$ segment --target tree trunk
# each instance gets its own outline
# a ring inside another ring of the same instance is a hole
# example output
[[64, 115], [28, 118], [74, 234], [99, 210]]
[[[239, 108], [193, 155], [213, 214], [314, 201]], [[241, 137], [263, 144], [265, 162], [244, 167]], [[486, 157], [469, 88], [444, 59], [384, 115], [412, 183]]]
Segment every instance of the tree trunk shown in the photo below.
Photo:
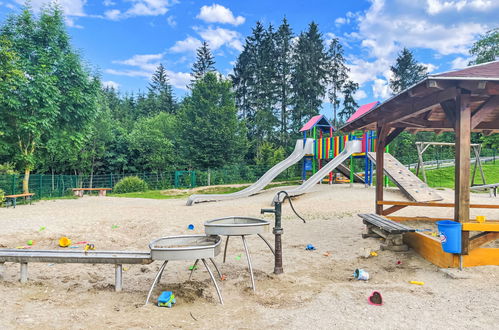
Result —
[[23, 180], [23, 193], [29, 193], [29, 183], [30, 171], [29, 167], [26, 167], [25, 170], [25, 174]]

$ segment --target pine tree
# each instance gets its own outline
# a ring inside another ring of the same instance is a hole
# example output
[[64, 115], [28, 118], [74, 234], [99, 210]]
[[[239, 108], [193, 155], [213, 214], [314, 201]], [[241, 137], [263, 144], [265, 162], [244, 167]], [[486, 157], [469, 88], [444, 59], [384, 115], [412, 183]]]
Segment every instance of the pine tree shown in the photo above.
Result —
[[348, 76], [349, 69], [346, 67], [343, 48], [338, 38], [334, 38], [331, 42], [328, 51], [328, 78], [330, 86], [328, 93], [329, 99], [332, 105], [333, 111], [333, 125], [337, 127], [337, 112], [339, 108], [341, 100], [341, 94], [343, 90], [343, 87]]
[[188, 163], [187, 165], [197, 168], [216, 168], [235, 163], [239, 161], [246, 151], [246, 133], [244, 127], [237, 119], [237, 114], [230, 82], [213, 73], [209, 72], [192, 86], [192, 94], [184, 99], [180, 108], [178, 116], [179, 133], [181, 142], [180, 147], [183, 157]]
[[292, 86], [293, 86], [293, 111], [292, 115], [293, 125], [293, 129], [296, 133], [304, 123], [304, 122], [314, 115], [318, 114], [324, 97], [326, 92], [327, 78], [327, 55], [325, 51], [323, 38], [316, 23], [311, 22], [307, 31], [300, 34], [294, 50], [293, 59]]
[[210, 72], [214, 72], [216, 71], [214, 66], [215, 64], [214, 56], [212, 54], [206, 41], [204, 41], [201, 46], [197, 50], [197, 54], [196, 61], [193, 65], [192, 70], [192, 75], [193, 79], [191, 81], [192, 85], [199, 79], [203, 77], [206, 73]]
[[343, 108], [338, 114], [342, 122], [344, 122], [352, 115], [353, 115], [359, 106], [355, 100], [354, 97], [355, 92], [358, 90], [359, 86], [358, 84], [350, 80], [344, 83], [342, 92], [344, 97], [343, 102]]
[[390, 81], [390, 87], [395, 95], [397, 94], [413, 85], [421, 80], [427, 76], [427, 68], [423, 65], [419, 64], [415, 59], [411, 51], [407, 48], [403, 48], [403, 49], [396, 59], [396, 64], [390, 67], [393, 77]]
[[236, 62], [232, 79], [234, 86], [237, 106], [240, 112], [240, 116], [245, 120], [247, 127], [249, 140], [253, 142], [250, 155], [251, 159], [255, 155], [257, 146], [265, 140], [270, 140], [274, 138], [274, 127], [278, 125], [278, 121], [275, 115], [277, 90], [276, 79], [277, 64], [275, 59], [276, 57], [276, 48], [275, 33], [271, 25], [266, 31], [261, 22], [257, 22], [250, 36], [246, 39], [244, 47]]
[[278, 91], [277, 102], [280, 108], [280, 139], [281, 145], [286, 146], [288, 141], [287, 137], [288, 129], [288, 113], [291, 102], [292, 90], [291, 80], [292, 58], [292, 43], [293, 34], [290, 26], [285, 18], [284, 18], [276, 34], [276, 64], [277, 62], [276, 82]]
[[152, 77], [148, 89], [149, 91], [147, 99], [147, 105], [146, 116], [153, 116], [163, 112], [171, 113], [175, 113], [177, 107], [172, 87], [169, 82], [167, 72], [163, 65], [159, 63], [159, 65]]

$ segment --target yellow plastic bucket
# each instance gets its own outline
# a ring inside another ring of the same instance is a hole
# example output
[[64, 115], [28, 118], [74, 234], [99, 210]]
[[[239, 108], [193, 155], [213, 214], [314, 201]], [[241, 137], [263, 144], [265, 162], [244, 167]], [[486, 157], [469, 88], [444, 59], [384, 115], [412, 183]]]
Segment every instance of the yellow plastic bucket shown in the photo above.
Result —
[[476, 216], [476, 221], [480, 223], [482, 223], [486, 221], [486, 217], [484, 216]]
[[69, 238], [65, 237], [61, 237], [59, 240], [59, 246], [62, 247], [67, 247], [71, 245], [71, 240]]

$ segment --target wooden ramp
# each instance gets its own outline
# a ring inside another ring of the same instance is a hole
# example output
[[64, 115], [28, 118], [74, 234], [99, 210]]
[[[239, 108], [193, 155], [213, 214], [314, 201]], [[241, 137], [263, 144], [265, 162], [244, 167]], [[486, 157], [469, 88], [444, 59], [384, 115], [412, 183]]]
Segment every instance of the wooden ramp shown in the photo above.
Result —
[[[408, 198], [416, 202], [438, 201], [443, 199], [437, 192], [421, 180], [390, 154], [386, 153], [384, 155], [384, 172], [398, 187]], [[376, 155], [373, 151], [367, 154], [371, 160], [375, 163]]]
[[[344, 165], [345, 164], [341, 164], [335, 169], [343, 175], [348, 178], [350, 178], [350, 168]], [[364, 179], [360, 176], [354, 173], [354, 182], [359, 183], [364, 183]]]

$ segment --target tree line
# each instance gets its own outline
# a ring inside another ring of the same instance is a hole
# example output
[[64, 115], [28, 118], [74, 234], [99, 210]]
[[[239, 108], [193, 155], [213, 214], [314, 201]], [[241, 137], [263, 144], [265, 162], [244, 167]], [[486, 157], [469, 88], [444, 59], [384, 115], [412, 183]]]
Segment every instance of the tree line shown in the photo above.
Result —
[[[358, 107], [354, 96], [359, 86], [350, 79], [343, 48], [337, 37], [327, 41], [316, 23], [310, 23], [305, 31], [295, 34], [285, 18], [278, 27], [256, 23], [234, 65], [233, 73], [226, 78], [216, 71], [214, 58], [206, 41], [197, 51], [188, 93], [181, 99], [175, 96], [164, 66], [160, 64], [152, 76], [145, 92], [123, 95], [113, 88], [103, 87], [98, 73], [87, 64], [73, 47], [65, 27], [63, 12], [56, 6], [48, 6], [35, 16], [29, 7], [7, 18], [0, 28], [0, 174], [18, 172], [24, 173], [24, 189], [28, 191], [29, 173], [85, 174], [159, 172], [175, 169], [196, 169], [219, 168], [229, 164], [247, 164], [270, 165], [284, 158], [291, 148], [293, 139], [301, 137], [297, 132], [307, 120], [321, 111], [325, 100], [331, 104], [334, 124], [340, 126]], [[409, 50], [404, 50], [392, 69], [395, 79], [392, 85], [394, 91], [403, 89], [405, 85], [424, 76], [426, 69], [417, 63]], [[403, 133], [399, 140], [408, 140]]]

